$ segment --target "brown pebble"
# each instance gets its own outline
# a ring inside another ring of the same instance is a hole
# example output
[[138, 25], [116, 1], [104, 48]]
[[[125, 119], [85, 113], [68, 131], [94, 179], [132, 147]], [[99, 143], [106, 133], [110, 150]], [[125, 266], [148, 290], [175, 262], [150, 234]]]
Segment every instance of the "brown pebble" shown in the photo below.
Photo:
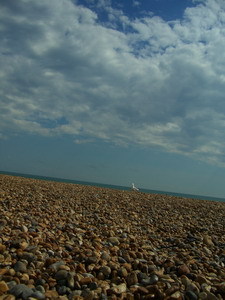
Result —
[[178, 274], [181, 275], [185, 275], [191, 272], [190, 271], [190, 270], [186, 264], [184, 264], [178, 267]]
[[78, 264], [76, 268], [77, 273], [78, 272], [85, 273], [87, 272], [84, 265], [82, 264]]
[[5, 281], [0, 281], [0, 295], [2, 295], [9, 290], [8, 286]]
[[3, 268], [1, 269], [0, 270], [0, 275], [3, 275], [8, 272], [8, 269], [4, 268]]
[[86, 277], [82, 278], [79, 282], [81, 285], [85, 285], [88, 284], [92, 282], [92, 278], [90, 277]]
[[17, 298], [13, 295], [9, 295], [11, 294], [7, 295], [4, 295], [4, 298], [2, 299], [7, 300], [14, 300]]
[[167, 299], [170, 300], [182, 300], [183, 299], [182, 294], [178, 291], [174, 293]]
[[197, 281], [200, 285], [204, 283], [207, 283], [207, 279], [203, 276], [202, 275], [198, 275], [196, 279], [196, 283]]
[[2, 244], [0, 244], [0, 254], [3, 254], [6, 249], [6, 246]]
[[138, 282], [137, 274], [134, 272], [131, 273], [127, 275], [129, 276], [126, 277], [126, 281], [128, 285], [129, 286], [137, 284]]
[[108, 239], [108, 243], [109, 242], [113, 245], [118, 246], [120, 243], [117, 237], [111, 237]]
[[203, 238], [203, 243], [208, 246], [210, 247], [215, 245], [214, 244], [211, 237], [208, 235], [204, 235]]
[[57, 291], [53, 290], [49, 290], [45, 292], [45, 297], [47, 298], [54, 299], [58, 299], [58, 295], [59, 296]]

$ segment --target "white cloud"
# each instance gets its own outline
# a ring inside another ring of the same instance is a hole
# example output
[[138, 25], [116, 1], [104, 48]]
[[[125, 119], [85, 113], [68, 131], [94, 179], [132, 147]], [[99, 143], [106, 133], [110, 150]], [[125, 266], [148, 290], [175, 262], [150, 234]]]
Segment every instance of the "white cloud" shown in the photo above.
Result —
[[183, 19], [168, 23], [157, 17], [147, 17], [140, 19], [131, 20], [120, 10], [113, 9], [109, 1], [98, 1], [98, 5], [108, 13], [113, 24], [100, 22], [96, 13], [89, 9], [66, 0], [61, 1], [43, 0], [37, 2], [25, 1], [16, 2], [3, 0], [0, 5], [0, 33], [1, 37], [0, 54], [0, 70], [1, 86], [0, 90], [1, 134], [16, 132], [27, 132], [43, 135], [66, 134], [71, 135], [77, 143], [98, 138], [120, 144], [136, 143], [148, 146], [159, 146], [168, 151], [173, 151], [212, 161], [222, 162], [221, 154], [224, 150], [224, 108], [225, 55], [224, 51], [225, 43], [225, 8], [224, 1], [214, 0], [200, 1], [196, 7], [186, 9]]

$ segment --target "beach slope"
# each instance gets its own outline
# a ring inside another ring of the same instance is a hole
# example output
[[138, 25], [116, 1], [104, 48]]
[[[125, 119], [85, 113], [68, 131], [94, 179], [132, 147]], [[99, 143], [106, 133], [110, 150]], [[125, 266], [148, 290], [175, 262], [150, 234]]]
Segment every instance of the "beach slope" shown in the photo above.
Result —
[[165, 195], [148, 194], [132, 191], [122, 191], [96, 187], [31, 179], [4, 175], [0, 175], [0, 299], [140, 299], [213, 299], [225, 299], [225, 203], [202, 200], [181, 198]]

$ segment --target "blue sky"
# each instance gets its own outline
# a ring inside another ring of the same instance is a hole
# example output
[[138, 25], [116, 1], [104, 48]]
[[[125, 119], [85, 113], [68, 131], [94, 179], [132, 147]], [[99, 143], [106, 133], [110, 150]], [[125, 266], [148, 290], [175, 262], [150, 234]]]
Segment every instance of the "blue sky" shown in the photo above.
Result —
[[0, 8], [0, 170], [17, 172], [128, 186], [134, 181], [139, 187], [168, 191], [224, 197], [225, 193], [225, 113], [225, 2], [221, 0], [207, 0], [203, 1], [179, 0], [118, 1], [102, 0], [41, 0], [37, 1], [27, 0], [16, 1], [10, 0], [1, 0]]

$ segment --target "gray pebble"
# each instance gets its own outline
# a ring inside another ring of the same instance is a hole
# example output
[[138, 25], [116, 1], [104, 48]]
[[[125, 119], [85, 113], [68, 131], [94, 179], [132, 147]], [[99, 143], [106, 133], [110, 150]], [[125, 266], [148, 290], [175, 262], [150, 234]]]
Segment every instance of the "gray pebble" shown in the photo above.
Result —
[[42, 300], [43, 299], [45, 299], [45, 297], [44, 293], [40, 292], [42, 291], [37, 290], [33, 292], [31, 296], [31, 297]]
[[8, 284], [7, 285], [9, 289], [10, 289], [17, 285], [16, 281], [10, 281], [6, 283]]
[[187, 291], [185, 294], [185, 299], [190, 300], [198, 300], [198, 296], [192, 291]]
[[45, 293], [45, 290], [43, 286], [41, 285], [37, 285], [39, 286], [36, 286], [35, 290], [36, 288], [36, 290], [42, 292], [40, 293]]
[[57, 290], [60, 296], [61, 295], [65, 295], [67, 293], [68, 289], [66, 286], [59, 286]]
[[14, 269], [16, 272], [20, 272], [23, 273], [27, 271], [27, 269], [26, 264], [20, 261], [17, 261], [15, 265], [14, 264]]
[[51, 269], [56, 272], [58, 271], [60, 266], [65, 265], [65, 262], [63, 261], [58, 261], [49, 266], [49, 269]]
[[26, 260], [30, 263], [36, 261], [37, 257], [32, 253], [24, 252], [22, 256], [22, 258]]
[[121, 263], [126, 263], [127, 262], [124, 258], [120, 257], [118, 257], [118, 262]]
[[91, 289], [89, 290], [96, 290], [98, 288], [98, 284], [96, 282], [92, 282], [87, 286]]
[[152, 276], [151, 274], [150, 280], [150, 284], [154, 284], [158, 282], [159, 279], [157, 275], [153, 274]]
[[19, 284], [15, 286], [10, 289], [9, 293], [13, 295], [18, 298], [26, 299], [32, 295], [33, 294], [33, 290], [25, 285], [26, 284]]
[[57, 281], [67, 279], [68, 275], [68, 271], [64, 270], [60, 270], [55, 274], [55, 278]]

